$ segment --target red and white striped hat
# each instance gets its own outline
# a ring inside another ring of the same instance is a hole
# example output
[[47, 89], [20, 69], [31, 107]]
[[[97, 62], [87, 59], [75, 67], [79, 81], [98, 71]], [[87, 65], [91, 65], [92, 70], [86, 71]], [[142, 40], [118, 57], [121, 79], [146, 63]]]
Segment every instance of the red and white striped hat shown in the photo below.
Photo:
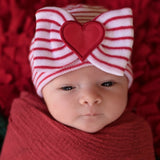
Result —
[[130, 61], [133, 43], [133, 38], [134, 34], [133, 29], [133, 20], [132, 11], [130, 8], [126, 8], [115, 10], [108, 11], [108, 10], [100, 6], [91, 6], [79, 4], [77, 5], [70, 5], [64, 8], [52, 7], [45, 7], [38, 10], [36, 14], [36, 29], [35, 34], [30, 47], [30, 51], [29, 58], [32, 71], [32, 78], [38, 95], [42, 97], [41, 89], [50, 81], [59, 76], [65, 73], [84, 67], [88, 66], [93, 65], [98, 68], [105, 72], [116, 75], [121, 76], [126, 75], [129, 81], [129, 87], [131, 86], [133, 79], [132, 71], [132, 67]]

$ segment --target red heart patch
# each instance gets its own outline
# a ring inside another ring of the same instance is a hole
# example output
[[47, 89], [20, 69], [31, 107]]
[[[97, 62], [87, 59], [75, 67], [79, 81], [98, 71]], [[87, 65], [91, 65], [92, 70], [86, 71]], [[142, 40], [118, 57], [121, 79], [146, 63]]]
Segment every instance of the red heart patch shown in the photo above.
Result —
[[78, 22], [74, 21], [66, 21], [62, 26], [60, 33], [63, 40], [71, 50], [72, 50], [77, 54], [81, 61], [84, 61], [92, 51], [94, 49], [102, 42], [105, 33], [104, 28], [101, 23], [95, 21], [91, 21], [84, 24], [83, 25]]

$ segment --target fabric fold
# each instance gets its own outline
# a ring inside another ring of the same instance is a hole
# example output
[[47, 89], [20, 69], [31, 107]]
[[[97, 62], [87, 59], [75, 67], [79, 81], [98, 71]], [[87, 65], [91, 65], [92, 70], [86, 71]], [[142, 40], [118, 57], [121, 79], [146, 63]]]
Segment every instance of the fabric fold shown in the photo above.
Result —
[[118, 120], [107, 126], [99, 132], [92, 134], [87, 133], [64, 125], [56, 121], [51, 117], [46, 108], [42, 100], [36, 96], [24, 92], [19, 99], [16, 99], [13, 104], [9, 121], [8, 131], [5, 139], [1, 155], [1, 160], [29, 160], [46, 160], [50, 159], [59, 160], [103, 160], [123, 160], [154, 160], [154, 154], [152, 141], [152, 137], [150, 129], [147, 123], [142, 119], [133, 114], [126, 111]]

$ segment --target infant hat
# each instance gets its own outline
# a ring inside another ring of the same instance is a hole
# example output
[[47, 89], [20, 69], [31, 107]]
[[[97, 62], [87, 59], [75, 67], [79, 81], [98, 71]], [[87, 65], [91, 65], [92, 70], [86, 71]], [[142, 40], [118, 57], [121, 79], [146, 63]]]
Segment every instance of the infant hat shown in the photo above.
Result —
[[101, 6], [92, 6], [81, 4], [76, 5], [69, 5], [63, 8], [53, 7], [46, 7], [39, 9], [36, 13], [36, 27], [35, 34], [31, 42], [29, 58], [31, 68], [32, 72], [32, 79], [36, 89], [38, 95], [42, 97], [41, 89], [49, 82], [55, 78], [59, 76], [68, 72], [76, 70], [83, 67], [90, 66], [94, 66], [105, 72], [119, 76], [126, 76], [129, 81], [129, 88], [131, 85], [133, 80], [132, 67], [130, 61], [133, 43], [133, 38], [134, 34], [133, 27], [133, 19], [132, 10], [129, 8], [125, 8], [114, 10], [108, 10]]

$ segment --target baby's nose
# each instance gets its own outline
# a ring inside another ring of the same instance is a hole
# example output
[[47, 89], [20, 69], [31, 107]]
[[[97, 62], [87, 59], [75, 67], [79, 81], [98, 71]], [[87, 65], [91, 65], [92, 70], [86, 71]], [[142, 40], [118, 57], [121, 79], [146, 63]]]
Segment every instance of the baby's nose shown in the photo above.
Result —
[[84, 92], [82, 96], [81, 96], [79, 100], [80, 104], [85, 105], [86, 105], [90, 106], [99, 104], [103, 101], [102, 100], [101, 96], [97, 93], [95, 92], [97, 91], [88, 91]]

